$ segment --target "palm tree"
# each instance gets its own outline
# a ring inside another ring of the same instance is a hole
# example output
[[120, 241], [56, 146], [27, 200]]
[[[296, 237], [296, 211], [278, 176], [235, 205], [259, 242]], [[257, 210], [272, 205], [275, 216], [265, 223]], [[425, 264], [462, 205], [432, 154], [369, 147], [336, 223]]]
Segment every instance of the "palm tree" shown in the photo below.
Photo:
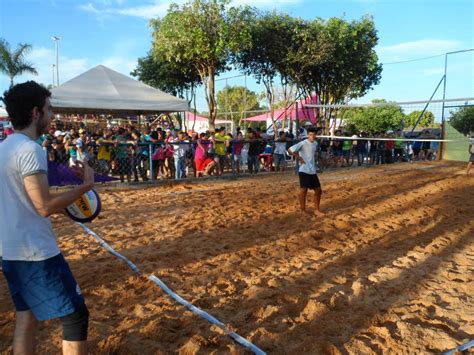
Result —
[[8, 42], [4, 39], [0, 37], [0, 71], [7, 75], [10, 79], [10, 87], [14, 86], [13, 85], [13, 80], [15, 77], [24, 73], [31, 73], [38, 76], [37, 70], [33, 67], [31, 63], [25, 61], [25, 55], [31, 50], [32, 46], [28, 44], [19, 44], [17, 48], [13, 51], [11, 50]]

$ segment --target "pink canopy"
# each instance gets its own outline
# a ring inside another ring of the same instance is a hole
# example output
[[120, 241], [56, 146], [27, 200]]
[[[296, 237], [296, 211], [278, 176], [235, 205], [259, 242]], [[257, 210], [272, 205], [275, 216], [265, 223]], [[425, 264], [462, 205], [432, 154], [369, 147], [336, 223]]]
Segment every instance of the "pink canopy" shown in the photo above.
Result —
[[[198, 115], [191, 112], [185, 112], [185, 116], [187, 121], [191, 123], [192, 122], [196, 121], [197, 122], [208, 122], [209, 120], [209, 118], [201, 116]], [[232, 121], [230, 120], [222, 120], [216, 119], [215, 122], [215, 124], [221, 124], [232, 123]]]
[[[311, 121], [312, 123], [316, 123], [317, 119], [314, 109], [310, 108], [305, 108], [305, 104], [313, 104], [317, 102], [317, 95], [312, 95], [314, 96], [298, 101], [298, 116], [300, 121]], [[258, 122], [266, 122], [270, 117], [271, 112], [268, 112], [263, 114], [243, 119], [243, 121]], [[286, 117], [292, 120], [296, 120], [296, 104], [292, 104], [289, 108], [286, 109]], [[274, 119], [278, 121], [285, 119], [285, 109], [276, 109], [274, 112]]]

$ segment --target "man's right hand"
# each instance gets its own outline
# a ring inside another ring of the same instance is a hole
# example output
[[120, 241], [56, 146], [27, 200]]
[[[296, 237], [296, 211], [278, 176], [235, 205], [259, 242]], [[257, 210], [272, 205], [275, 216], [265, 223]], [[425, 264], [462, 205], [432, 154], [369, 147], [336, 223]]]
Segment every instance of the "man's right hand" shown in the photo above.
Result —
[[90, 187], [91, 190], [94, 185], [94, 170], [90, 167], [88, 163], [86, 162], [84, 165], [83, 186], [84, 185]]
[[94, 183], [94, 171], [89, 165], [87, 162], [76, 161], [75, 165], [71, 167], [71, 169], [74, 175], [79, 178], [83, 180], [83, 184], [82, 185], [86, 186], [90, 189], [93, 187]]

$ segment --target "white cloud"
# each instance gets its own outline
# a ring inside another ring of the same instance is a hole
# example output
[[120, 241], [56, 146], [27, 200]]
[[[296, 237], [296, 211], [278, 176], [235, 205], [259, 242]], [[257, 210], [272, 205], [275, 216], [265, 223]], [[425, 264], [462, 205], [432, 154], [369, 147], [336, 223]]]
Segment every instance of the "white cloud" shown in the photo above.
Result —
[[88, 3], [86, 4], [79, 5], [79, 9], [83, 10], [84, 11], [99, 14], [102, 12], [95, 8], [95, 7], [92, 3]]
[[444, 68], [440, 67], [438, 68], [428, 68], [423, 70], [423, 75], [426, 76], [435, 76], [444, 75]]
[[300, 4], [304, 0], [234, 0], [231, 5], [249, 5], [257, 7], [267, 7], [276, 8], [280, 6]]
[[117, 3], [118, 6], [114, 6], [103, 1], [100, 1], [100, 7], [91, 3], [84, 4], [79, 6], [80, 9], [98, 15], [120, 15], [136, 17], [147, 19], [150, 19], [158, 17], [162, 17], [166, 14], [169, 7], [172, 3], [182, 3], [183, 1], [164, 0], [166, 1], [155, 1], [146, 5], [125, 7], [120, 6], [122, 2]]
[[[34, 47], [32, 51], [28, 54], [27, 59], [38, 71], [38, 76], [27, 74], [15, 78], [16, 83], [28, 80], [34, 80], [43, 84], [46, 85], [52, 84], [53, 69], [52, 66], [55, 61], [55, 50], [43, 47]], [[88, 60], [85, 58], [73, 58], [62, 56], [59, 50], [59, 75], [60, 83], [63, 83], [73, 77], [78, 75], [88, 69]]]
[[136, 68], [137, 64], [137, 60], [135, 59], [133, 60], [128, 58], [116, 57], [110, 57], [105, 59], [100, 63], [103, 65], [109, 68], [119, 72], [125, 75], [130, 76], [130, 72], [131, 72]]
[[[73, 58], [59, 55], [59, 74], [60, 84], [64, 83], [69, 80], [100, 64], [104, 65], [125, 75], [130, 76], [130, 72], [137, 66], [137, 59], [132, 57], [125, 57], [121, 55], [112, 54], [112, 56], [107, 57], [97, 60], [92, 61], [86, 58]], [[33, 80], [47, 86], [53, 83], [53, 69], [52, 64], [55, 63], [55, 50], [42, 47], [35, 47], [28, 55], [27, 59], [36, 69], [39, 75], [27, 74], [19, 76], [14, 79], [14, 83], [20, 83], [29, 80]], [[9, 88], [9, 82], [7, 76], [1, 76], [0, 87], [0, 93]]]
[[430, 56], [440, 54], [451, 51], [460, 47], [461, 42], [454, 40], [424, 39], [422, 40], [404, 42], [388, 46], [378, 46], [376, 49], [378, 53], [383, 61], [392, 60], [399, 60], [410, 59], [422, 56]]
[[[183, 4], [186, 0], [157, 0], [149, 1], [148, 4], [137, 6], [122, 6], [126, 2], [121, 0], [95, 0], [94, 2], [90, 2], [79, 6], [81, 10], [93, 13], [99, 16], [114, 15], [119, 15], [137, 17], [145, 19], [150, 19], [165, 16], [169, 8], [172, 3]], [[231, 5], [250, 5], [258, 7], [267, 7], [276, 8], [280, 6], [299, 4], [304, 0], [234, 0]]]

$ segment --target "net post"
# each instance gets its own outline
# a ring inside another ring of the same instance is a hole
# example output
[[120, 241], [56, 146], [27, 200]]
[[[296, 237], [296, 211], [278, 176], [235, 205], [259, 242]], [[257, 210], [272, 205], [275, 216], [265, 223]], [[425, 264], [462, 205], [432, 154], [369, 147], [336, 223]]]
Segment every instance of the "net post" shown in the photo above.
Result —
[[[447, 70], [448, 52], [447, 54], [446, 52], [445, 57], [444, 75], [443, 92], [442, 113], [442, 120], [441, 135], [444, 140], [445, 138], [445, 112], [445, 108], [446, 88]], [[445, 147], [445, 146], [444, 142], [441, 142], [441, 146], [439, 159], [442, 160], [443, 158], [443, 151]]]

